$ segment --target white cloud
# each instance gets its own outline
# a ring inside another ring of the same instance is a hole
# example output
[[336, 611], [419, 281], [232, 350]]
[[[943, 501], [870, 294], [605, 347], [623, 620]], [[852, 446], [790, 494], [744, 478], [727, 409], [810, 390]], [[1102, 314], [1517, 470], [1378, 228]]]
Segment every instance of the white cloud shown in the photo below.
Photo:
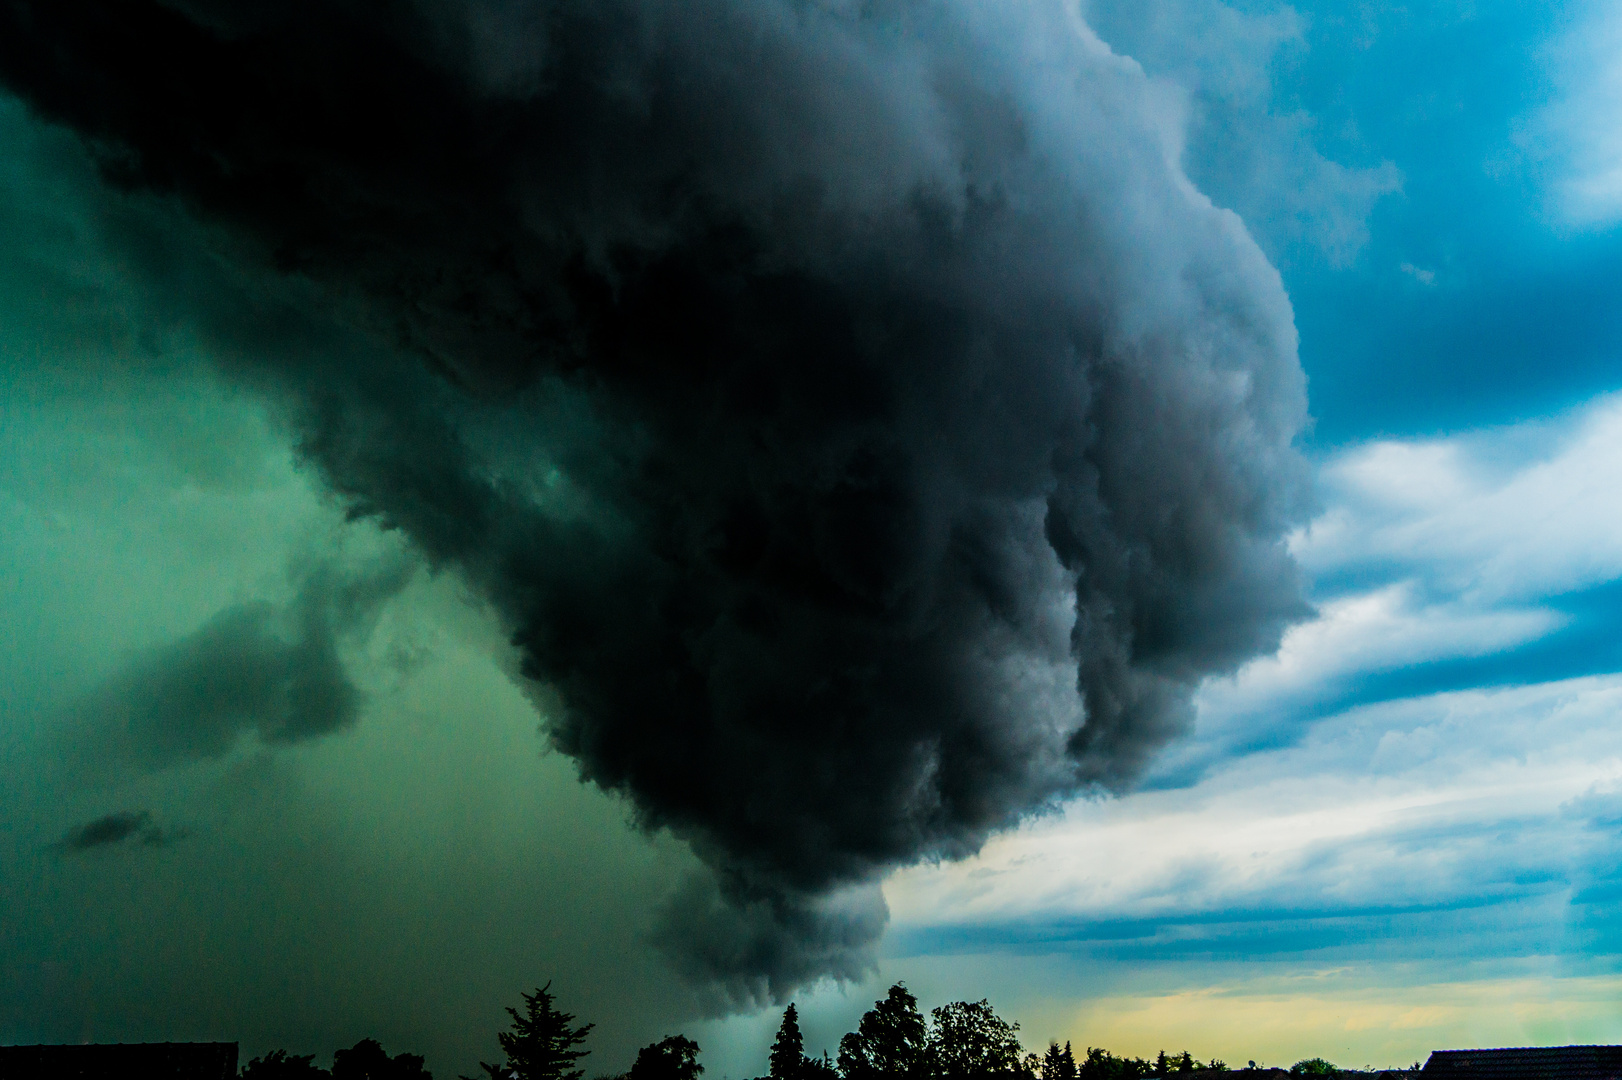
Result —
[[1148, 919], [1228, 912], [1448, 905], [1472, 902], [1525, 878], [1562, 880], [1585, 842], [1586, 823], [1563, 811], [1572, 799], [1622, 778], [1622, 743], [1614, 723], [1622, 708], [1622, 677], [1609, 676], [1504, 690], [1459, 692], [1351, 709], [1319, 723], [1309, 739], [1298, 745], [1230, 760], [1194, 788], [1148, 792], [1117, 800], [1083, 802], [993, 841], [975, 861], [907, 871], [891, 881], [887, 892], [899, 925], [957, 925], [1027, 919]]
[[1320, 692], [1359, 674], [1384, 671], [1442, 659], [1489, 655], [1535, 639], [1565, 624], [1561, 614], [1539, 607], [1483, 609], [1455, 602], [1427, 603], [1411, 581], [1355, 594], [1322, 604], [1318, 620], [1295, 627], [1287, 635], [1277, 655], [1254, 661], [1232, 680], [1212, 680], [1199, 695], [1203, 724], [1226, 721], [1243, 723], [1263, 699], [1273, 706], [1316, 700]]
[[1517, 140], [1532, 159], [1551, 168], [1549, 197], [1558, 215], [1573, 226], [1604, 226], [1622, 220], [1622, 14], [1613, 3], [1589, 3], [1570, 29], [1547, 49], [1545, 59], [1553, 86], [1554, 100], [1522, 124]]
[[[1490, 604], [1575, 590], [1622, 577], [1622, 397], [1611, 395], [1552, 425], [1529, 425], [1533, 432], [1497, 431], [1427, 441], [1380, 441], [1360, 446], [1326, 463], [1320, 478], [1331, 509], [1294, 540], [1294, 549], [1309, 571], [1323, 575], [1353, 567], [1382, 564], [1401, 568], [1463, 602]], [[1536, 455], [1502, 464], [1506, 448], [1532, 441]]]

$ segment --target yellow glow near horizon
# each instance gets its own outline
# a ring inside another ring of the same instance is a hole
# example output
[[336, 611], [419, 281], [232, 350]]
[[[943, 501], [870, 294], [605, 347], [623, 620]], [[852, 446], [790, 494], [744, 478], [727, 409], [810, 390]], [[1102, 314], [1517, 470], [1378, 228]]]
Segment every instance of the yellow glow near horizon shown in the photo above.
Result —
[[1241, 1067], [1252, 1058], [1265, 1065], [1284, 1066], [1307, 1057], [1324, 1057], [1344, 1067], [1395, 1067], [1423, 1061], [1432, 1049], [1615, 1042], [1622, 1038], [1622, 977], [1522, 977], [1405, 986], [1349, 985], [1344, 972], [1327, 972], [1253, 985], [1242, 983], [1160, 994], [1144, 993], [1106, 996], [1076, 1003], [1067, 1025], [1079, 1057], [1086, 1045], [1105, 1045], [1117, 1054], [1151, 1057], [1159, 1050], [1211, 1055]]

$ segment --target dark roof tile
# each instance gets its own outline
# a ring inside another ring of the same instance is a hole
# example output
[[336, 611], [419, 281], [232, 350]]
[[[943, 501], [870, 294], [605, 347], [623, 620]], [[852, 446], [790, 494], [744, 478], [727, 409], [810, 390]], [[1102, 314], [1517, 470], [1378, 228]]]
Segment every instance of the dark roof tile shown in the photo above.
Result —
[[1597, 1080], [1622, 1080], [1622, 1046], [1587, 1045], [1583, 1046], [1516, 1048], [1434, 1051], [1423, 1068], [1423, 1075], [1438, 1080]]

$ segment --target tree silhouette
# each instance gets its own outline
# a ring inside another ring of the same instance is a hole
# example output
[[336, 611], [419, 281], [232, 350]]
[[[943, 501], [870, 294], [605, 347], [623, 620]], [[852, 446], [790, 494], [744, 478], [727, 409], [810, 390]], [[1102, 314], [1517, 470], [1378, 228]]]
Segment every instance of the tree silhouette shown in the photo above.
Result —
[[325, 1080], [331, 1075], [328, 1071], [313, 1064], [314, 1055], [290, 1055], [284, 1050], [274, 1050], [260, 1057], [254, 1058], [241, 1068], [240, 1080]]
[[786, 1009], [770, 1053], [770, 1075], [773, 1080], [799, 1080], [804, 1070], [803, 1038], [797, 1020], [797, 1009], [791, 1002]]
[[846, 1080], [879, 1080], [883, 1078], [920, 1078], [924, 1071], [927, 1032], [925, 1022], [918, 1010], [916, 998], [900, 982], [891, 987], [885, 999], [877, 1002], [860, 1020], [857, 1031], [845, 1035], [839, 1045], [838, 1066]]
[[825, 1051], [822, 1057], [818, 1058], [806, 1056], [802, 1058], [801, 1069], [801, 1080], [840, 1080], [840, 1073]]
[[933, 1073], [944, 1080], [978, 1080], [991, 1075], [1021, 1072], [1023, 1050], [1017, 1038], [1018, 1025], [1008, 1023], [997, 1016], [986, 999], [976, 1003], [956, 1002], [934, 1009], [932, 1015], [934, 1022], [929, 1038], [928, 1053]]
[[594, 1025], [589, 1023], [576, 1028], [572, 1026], [576, 1017], [556, 1009], [549, 983], [530, 994], [521, 994], [526, 1007], [523, 1016], [510, 1006], [506, 1010], [512, 1021], [510, 1031], [498, 1034], [498, 1041], [507, 1058], [504, 1064], [479, 1063], [490, 1080], [581, 1080], [585, 1070], [575, 1068], [575, 1063], [590, 1052], [574, 1048], [584, 1041]]
[[643, 1048], [640, 1052], [628, 1075], [628, 1080], [696, 1080], [705, 1069], [696, 1062], [700, 1049], [697, 1043], [680, 1035], [674, 1035]]
[[1078, 1080], [1078, 1069], [1069, 1041], [1061, 1048], [1056, 1040], [1051, 1042], [1041, 1061], [1041, 1080]]
[[1136, 1080], [1157, 1074], [1153, 1062], [1139, 1058], [1118, 1057], [1101, 1048], [1088, 1047], [1084, 1060], [1078, 1063], [1078, 1080]]
[[404, 1053], [390, 1057], [377, 1041], [369, 1038], [362, 1040], [349, 1049], [336, 1051], [331, 1072], [332, 1080], [432, 1080], [432, 1075], [424, 1066], [424, 1059], [419, 1055]]

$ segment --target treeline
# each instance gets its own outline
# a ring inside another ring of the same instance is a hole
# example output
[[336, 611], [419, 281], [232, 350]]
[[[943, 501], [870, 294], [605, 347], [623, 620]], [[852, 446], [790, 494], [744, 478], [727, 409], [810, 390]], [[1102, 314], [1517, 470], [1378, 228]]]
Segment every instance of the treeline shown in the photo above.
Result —
[[[898, 982], [839, 1042], [837, 1058], [806, 1055], [795, 1005], [788, 1005], [769, 1053], [769, 1075], [755, 1080], [1138, 1080], [1182, 1074], [1229, 1072], [1221, 1060], [1199, 1061], [1186, 1051], [1170, 1056], [1164, 1050], [1154, 1059], [1118, 1056], [1091, 1046], [1078, 1057], [1069, 1043], [1050, 1042], [1043, 1054], [1027, 1052], [1018, 1039], [1019, 1025], [1001, 1019], [987, 1001], [955, 1002], [933, 1009], [926, 1021], [913, 994]], [[523, 996], [523, 1012], [509, 1007], [510, 1029], [497, 1035], [504, 1060], [480, 1065], [486, 1080], [583, 1080], [585, 1072], [578, 1063], [590, 1053], [582, 1048], [594, 1024], [576, 1024], [576, 1017], [558, 1009], [549, 984]], [[402, 1054], [391, 1057], [370, 1039], [335, 1054], [331, 1071], [314, 1066], [313, 1056], [291, 1056], [280, 1050], [248, 1062], [240, 1080], [433, 1080], [418, 1055]], [[596, 1080], [697, 1080], [703, 1072], [698, 1044], [682, 1035], [672, 1035], [641, 1049], [629, 1072]], [[1299, 1061], [1288, 1071], [1294, 1075], [1338, 1076], [1340, 1070], [1321, 1058]]]
[[281, 1049], [250, 1061], [241, 1070], [241, 1080], [369, 1080], [433, 1080], [421, 1056], [405, 1053], [390, 1057], [376, 1040], [363, 1039], [352, 1048], [336, 1050], [331, 1070], [314, 1065], [314, 1055], [291, 1055]]

